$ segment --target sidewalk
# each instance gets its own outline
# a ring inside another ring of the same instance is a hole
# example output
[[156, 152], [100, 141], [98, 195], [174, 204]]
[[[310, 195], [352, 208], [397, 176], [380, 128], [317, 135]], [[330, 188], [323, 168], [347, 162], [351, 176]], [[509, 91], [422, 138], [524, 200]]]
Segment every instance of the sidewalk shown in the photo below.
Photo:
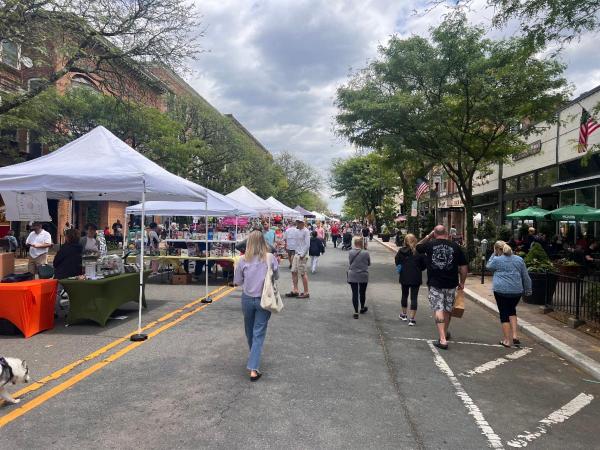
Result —
[[[532, 305], [520, 302], [518, 308], [519, 325], [521, 329], [545, 346], [581, 369], [593, 375], [596, 379], [600, 380], [600, 340], [590, 336], [583, 332], [569, 327], [565, 324], [543, 313], [538, 305]], [[469, 275], [466, 282], [465, 291], [467, 299], [476, 302], [494, 314], [498, 312], [491, 287], [492, 283], [491, 277], [486, 277], [483, 285], [479, 276]], [[399, 248], [393, 242], [385, 243], [374, 237], [377, 242], [394, 252]]]

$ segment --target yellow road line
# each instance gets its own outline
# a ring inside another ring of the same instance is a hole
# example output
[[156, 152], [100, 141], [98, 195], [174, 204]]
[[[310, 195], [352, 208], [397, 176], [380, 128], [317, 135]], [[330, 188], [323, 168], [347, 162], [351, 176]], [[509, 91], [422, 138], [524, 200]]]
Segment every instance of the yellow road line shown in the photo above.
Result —
[[[134, 342], [130, 344], [111, 355], [64, 381], [60, 384], [39, 395], [26, 403], [0, 418], [0, 429], [4, 426], [32, 410], [96, 372], [152, 339], [156, 336], [209, 306], [211, 304], [204, 304], [180, 316], [172, 321], [165, 324], [148, 334], [148, 341]], [[231, 288], [213, 297], [213, 303], [225, 297], [236, 288]]]
[[[43, 378], [30, 384], [26, 387], [16, 392], [13, 396], [17, 398], [31, 392], [38, 390], [50, 382], [60, 378], [82, 364], [98, 357], [126, 341], [128, 341], [131, 336], [138, 332], [136, 330], [120, 338], [89, 354], [78, 360], [71, 363]], [[200, 303], [206, 297], [201, 297], [165, 315], [143, 327], [142, 331], [150, 330], [160, 323], [165, 321], [171, 318], [175, 315]], [[222, 286], [209, 293], [209, 296], [214, 295], [228, 286]]]

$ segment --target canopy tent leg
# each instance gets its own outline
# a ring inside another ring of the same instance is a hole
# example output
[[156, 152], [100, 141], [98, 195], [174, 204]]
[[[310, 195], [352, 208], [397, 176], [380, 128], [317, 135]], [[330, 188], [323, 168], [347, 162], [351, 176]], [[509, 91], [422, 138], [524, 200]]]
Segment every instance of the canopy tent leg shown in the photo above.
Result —
[[207, 213], [208, 209], [208, 196], [205, 202], [205, 268], [204, 266], [205, 274], [205, 297], [201, 301], [201, 303], [212, 303], [213, 300], [209, 297], [208, 275], [209, 267], [208, 262], [209, 253], [208, 230], [208, 217]]
[[138, 302], [139, 300], [138, 315], [138, 328], [137, 333], [131, 336], [130, 340], [135, 342], [147, 340], [147, 335], [142, 333], [142, 306], [144, 291], [144, 243], [145, 239], [144, 235], [145, 213], [145, 184], [142, 194], [141, 228], [141, 238], [140, 247], [141, 259], [139, 283], [139, 295]]
[[235, 226], [234, 243], [235, 241], [233, 248], [232, 256], [235, 256], [236, 249], [235, 248], [237, 243], [238, 237], [238, 217], [236, 214], [235, 219]]
[[[128, 240], [127, 238], [129, 231], [128, 227], [127, 212], [125, 212], [124, 217], [124, 221], [122, 229], [123, 236], [122, 243], [122, 258], [124, 258], [127, 250], [127, 244]], [[124, 263], [126, 262], [125, 260]]]

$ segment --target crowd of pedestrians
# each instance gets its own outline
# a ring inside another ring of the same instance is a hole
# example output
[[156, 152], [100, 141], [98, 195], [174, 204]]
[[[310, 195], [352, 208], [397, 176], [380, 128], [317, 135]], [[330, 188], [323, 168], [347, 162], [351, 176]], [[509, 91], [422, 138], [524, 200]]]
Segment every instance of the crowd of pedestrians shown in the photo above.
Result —
[[[400, 247], [394, 257], [395, 267], [400, 285], [400, 320], [413, 328], [417, 323], [418, 296], [423, 280], [423, 271], [427, 271], [427, 299], [432, 312], [437, 335], [433, 345], [440, 349], [447, 350], [451, 339], [449, 328], [457, 295], [464, 287], [468, 272], [467, 260], [463, 251], [443, 225], [438, 225], [419, 242], [414, 234], [407, 234], [399, 243]], [[359, 319], [361, 314], [367, 313], [367, 291], [371, 261], [367, 243], [373, 238], [373, 227], [368, 224], [352, 223], [326, 225], [318, 224], [310, 231], [302, 218], [285, 231], [284, 238], [292, 275], [292, 289], [284, 296], [305, 299], [310, 298], [308, 282], [308, 256], [312, 275], [317, 272], [319, 257], [324, 254], [329, 236], [337, 249], [340, 237], [351, 236], [346, 275], [351, 294], [354, 319]], [[246, 251], [236, 267], [235, 283], [243, 287], [242, 305], [246, 335], [249, 347], [248, 368], [252, 382], [260, 378], [259, 365], [268, 322], [271, 312], [261, 308], [261, 296], [269, 266], [276, 275], [279, 268], [276, 258], [269, 259], [265, 256], [269, 251], [268, 237], [257, 231], [251, 233]], [[493, 290], [498, 306], [503, 337], [499, 344], [505, 347], [519, 347], [516, 307], [521, 297], [531, 293], [531, 280], [522, 258], [513, 254], [511, 246], [507, 242], [497, 241], [494, 247], [494, 253], [487, 263], [487, 269], [493, 272]], [[303, 291], [298, 290], [301, 280]]]

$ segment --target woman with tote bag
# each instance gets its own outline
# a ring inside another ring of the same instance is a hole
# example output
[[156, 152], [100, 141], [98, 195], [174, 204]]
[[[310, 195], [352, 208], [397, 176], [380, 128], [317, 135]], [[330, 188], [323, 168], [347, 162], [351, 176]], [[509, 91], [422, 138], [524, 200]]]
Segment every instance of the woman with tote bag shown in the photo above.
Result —
[[[247, 240], [245, 253], [238, 262], [235, 268], [234, 283], [242, 287], [242, 309], [244, 317], [245, 332], [249, 348], [249, 354], [247, 368], [250, 372], [250, 381], [257, 381], [262, 375], [259, 371], [261, 355], [271, 311], [264, 309], [261, 304], [266, 279], [271, 285], [278, 276], [278, 264], [277, 259], [269, 255], [269, 249], [261, 231], [256, 230], [251, 232]], [[268, 276], [272, 271], [272, 276], [269, 281]]]

